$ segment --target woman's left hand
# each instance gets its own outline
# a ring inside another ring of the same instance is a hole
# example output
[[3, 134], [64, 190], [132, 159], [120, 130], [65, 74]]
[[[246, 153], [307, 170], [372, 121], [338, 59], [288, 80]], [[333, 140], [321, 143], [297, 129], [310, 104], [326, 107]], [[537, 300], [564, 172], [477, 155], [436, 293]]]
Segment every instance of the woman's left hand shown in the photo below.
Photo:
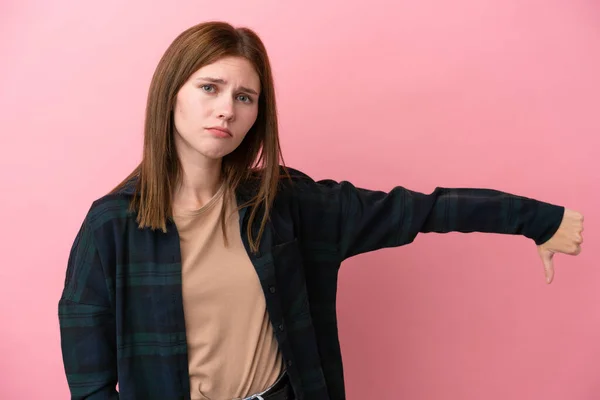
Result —
[[583, 232], [583, 215], [573, 210], [565, 209], [564, 215], [561, 223], [556, 233], [547, 241], [538, 247], [538, 252], [543, 262], [547, 284], [551, 283], [554, 277], [554, 270], [553, 257], [555, 253], [562, 253], [572, 255], [578, 255], [581, 251], [581, 245], [583, 242], [582, 232]]

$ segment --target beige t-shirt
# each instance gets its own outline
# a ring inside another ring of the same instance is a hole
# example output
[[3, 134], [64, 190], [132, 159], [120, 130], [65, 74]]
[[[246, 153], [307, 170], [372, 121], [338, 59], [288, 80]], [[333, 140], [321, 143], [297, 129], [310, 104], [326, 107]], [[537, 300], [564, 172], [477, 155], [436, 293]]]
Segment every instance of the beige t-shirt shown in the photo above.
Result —
[[227, 233], [229, 247], [225, 248], [219, 215], [223, 208], [223, 186], [208, 204], [196, 211], [174, 210], [174, 219], [180, 236], [182, 257], [183, 300], [187, 337], [191, 394], [191, 400], [227, 400], [246, 397], [261, 392], [274, 383], [282, 371], [283, 365], [281, 354], [267, 312], [265, 298], [257, 275], [242, 242], [234, 195], [228, 206]]

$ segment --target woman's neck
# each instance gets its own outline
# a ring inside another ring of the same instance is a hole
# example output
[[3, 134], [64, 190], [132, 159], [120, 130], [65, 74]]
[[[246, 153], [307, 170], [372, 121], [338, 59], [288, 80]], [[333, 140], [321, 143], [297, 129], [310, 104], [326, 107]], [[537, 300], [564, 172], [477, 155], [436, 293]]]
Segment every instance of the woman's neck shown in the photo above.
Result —
[[221, 165], [221, 160], [208, 163], [182, 164], [182, 175], [179, 184], [175, 189], [173, 196], [173, 206], [183, 207], [187, 209], [198, 209], [210, 201], [218, 191], [223, 183], [223, 179]]

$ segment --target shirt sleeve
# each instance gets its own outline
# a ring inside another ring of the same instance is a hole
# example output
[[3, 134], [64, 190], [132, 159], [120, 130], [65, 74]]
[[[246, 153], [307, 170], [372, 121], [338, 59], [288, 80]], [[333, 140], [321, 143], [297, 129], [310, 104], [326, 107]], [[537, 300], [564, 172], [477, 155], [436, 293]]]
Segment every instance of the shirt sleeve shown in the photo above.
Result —
[[68, 260], [65, 284], [58, 306], [58, 312], [63, 362], [72, 400], [91, 400], [100, 399], [118, 400], [119, 396], [116, 390], [117, 379], [115, 319], [113, 309], [110, 304], [104, 271], [91, 228], [86, 219], [75, 239]]
[[305, 176], [298, 181], [298, 198], [303, 238], [320, 247], [334, 246], [342, 260], [363, 253], [383, 248], [401, 246], [411, 243], [419, 233], [477, 232], [521, 235], [533, 240], [538, 245], [548, 240], [558, 230], [565, 208], [533, 199], [490, 189], [464, 188], [437, 188], [430, 194], [421, 193], [398, 186], [387, 192], [358, 188], [346, 181], [323, 180], [316, 182]]

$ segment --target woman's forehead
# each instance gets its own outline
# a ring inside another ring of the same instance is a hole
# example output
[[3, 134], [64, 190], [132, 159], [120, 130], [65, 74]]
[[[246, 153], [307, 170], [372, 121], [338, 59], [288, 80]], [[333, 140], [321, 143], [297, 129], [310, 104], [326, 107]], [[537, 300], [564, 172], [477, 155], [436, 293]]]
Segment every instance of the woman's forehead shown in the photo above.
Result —
[[250, 61], [241, 57], [225, 57], [204, 66], [199, 69], [192, 75], [192, 79], [208, 78], [211, 80], [219, 80], [225, 84], [233, 84], [237, 86], [247, 86], [257, 91], [260, 90], [260, 79], [254, 67]]

